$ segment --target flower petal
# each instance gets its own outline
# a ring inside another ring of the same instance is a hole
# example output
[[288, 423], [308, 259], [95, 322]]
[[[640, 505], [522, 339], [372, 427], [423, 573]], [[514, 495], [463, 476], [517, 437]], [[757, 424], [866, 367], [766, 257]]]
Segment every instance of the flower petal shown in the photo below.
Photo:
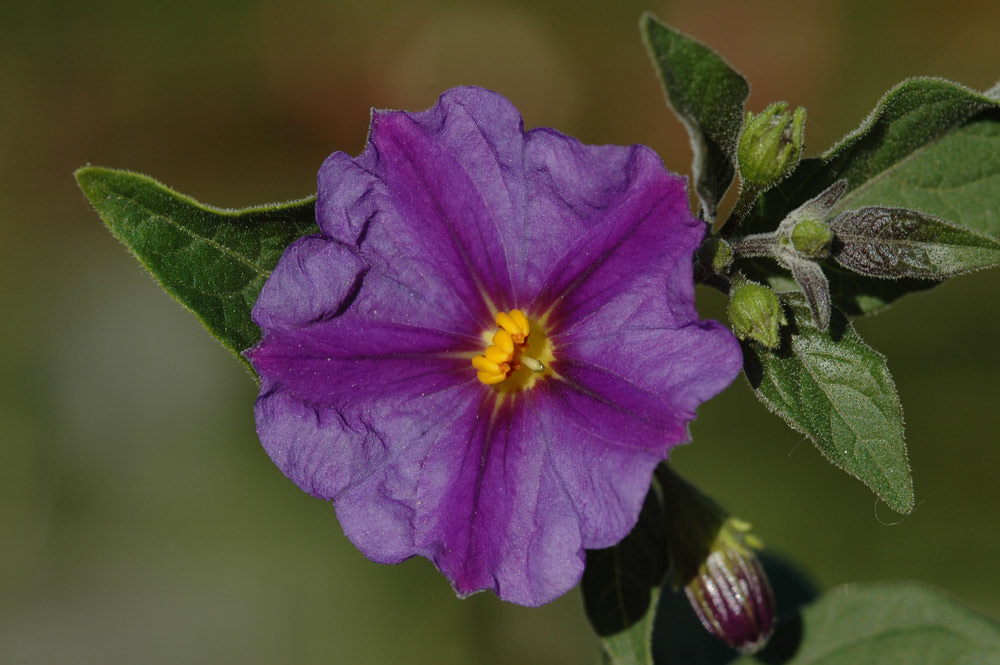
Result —
[[356, 160], [336, 152], [320, 169], [318, 215], [323, 232], [346, 243], [355, 244], [374, 270], [396, 285], [395, 291], [380, 304], [385, 315], [395, 319], [417, 315], [432, 324], [446, 327], [463, 318], [481, 328], [492, 323], [492, 308], [511, 308], [511, 283], [502, 237], [518, 226], [523, 206], [523, 180], [519, 172], [521, 149], [520, 116], [512, 105], [500, 96], [480, 89], [459, 89], [443, 96], [436, 107], [422, 113], [374, 112], [368, 147]]
[[266, 333], [271, 331], [297, 329], [317, 320], [333, 318], [353, 296], [367, 267], [353, 252], [320, 236], [308, 236], [298, 240], [286, 249], [258, 297], [252, 313], [254, 322]]

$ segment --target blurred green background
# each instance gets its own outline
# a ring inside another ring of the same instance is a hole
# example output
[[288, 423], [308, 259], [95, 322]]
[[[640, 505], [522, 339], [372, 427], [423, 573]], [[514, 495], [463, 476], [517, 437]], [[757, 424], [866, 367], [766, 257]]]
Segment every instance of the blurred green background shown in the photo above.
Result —
[[[808, 107], [808, 151], [821, 151], [860, 122], [887, 88], [906, 76], [932, 73], [986, 89], [1000, 76], [996, 2], [645, 2], [491, 1], [475, 3], [382, 1], [277, 3], [272, 1], [72, 2], [0, 3], [0, 424], [0, 663], [588, 663], [599, 655], [575, 591], [540, 611], [514, 607], [483, 593], [462, 602], [424, 559], [389, 568], [368, 562], [343, 537], [330, 506], [300, 492], [275, 469], [256, 442], [251, 411], [256, 386], [240, 365], [159, 289], [104, 229], [75, 186], [71, 171], [87, 162], [148, 173], [206, 203], [234, 207], [307, 195], [323, 158], [335, 149], [357, 154], [364, 145], [370, 106], [422, 110], [453, 84], [481, 84], [514, 100], [529, 126], [554, 126], [589, 143], [647, 143], [659, 151], [672, 171], [689, 171], [688, 140], [668, 109], [638, 37], [637, 21], [644, 8], [717, 48], [754, 85], [749, 107], [758, 110], [777, 98]], [[677, 468], [754, 526], [774, 551], [793, 557], [823, 586], [877, 579], [916, 578], [945, 589], [984, 613], [1000, 618], [1000, 540], [997, 493], [1000, 346], [995, 343], [1000, 272], [963, 277], [857, 325], [872, 345], [887, 354], [905, 407], [918, 506], [905, 520], [878, 504], [869, 489], [828, 465], [810, 444], [760, 407], [742, 380], [701, 410], [692, 444], [674, 453]], [[723, 300], [703, 291], [703, 311], [720, 315]]]

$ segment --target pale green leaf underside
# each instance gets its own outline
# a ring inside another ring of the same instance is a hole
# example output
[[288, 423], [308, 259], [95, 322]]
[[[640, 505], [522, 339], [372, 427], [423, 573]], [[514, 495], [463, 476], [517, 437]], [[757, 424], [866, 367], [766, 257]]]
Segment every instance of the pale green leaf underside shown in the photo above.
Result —
[[756, 657], [744, 657], [734, 662], [740, 665], [777, 662], [768, 654], [791, 651], [792, 655], [779, 661], [784, 665], [883, 665], [889, 663], [904, 663], [908, 665], [1000, 665], [1000, 626], [966, 608], [940, 592], [912, 583], [883, 583], [869, 585], [840, 587], [824, 594], [816, 601], [803, 609], [798, 617], [779, 626], [770, 647]]
[[894, 385], [883, 356], [868, 346], [841, 315], [835, 312], [827, 334], [816, 328], [803, 296], [797, 292], [782, 295], [789, 306], [790, 324], [781, 348], [776, 353], [749, 343], [744, 346], [746, 374], [759, 399], [793, 428], [807, 436], [831, 462], [868, 485], [894, 510], [905, 514], [913, 508], [913, 490], [904, 439], [902, 411]]
[[262, 286], [285, 248], [298, 237], [317, 232], [314, 209], [315, 197], [290, 202], [236, 210], [227, 210], [209, 207], [176, 192], [147, 176], [125, 171], [96, 167], [83, 167], [75, 172], [79, 186], [113, 235], [125, 245], [165, 290], [196, 316], [209, 332], [246, 364], [240, 353], [254, 345], [260, 338], [260, 332], [249, 316]]
[[914, 153], [910, 158], [902, 160], [879, 176], [854, 189], [839, 202], [837, 210], [850, 210], [872, 205], [903, 207], [933, 215], [994, 236], [1000, 236], [1000, 112], [988, 112]]

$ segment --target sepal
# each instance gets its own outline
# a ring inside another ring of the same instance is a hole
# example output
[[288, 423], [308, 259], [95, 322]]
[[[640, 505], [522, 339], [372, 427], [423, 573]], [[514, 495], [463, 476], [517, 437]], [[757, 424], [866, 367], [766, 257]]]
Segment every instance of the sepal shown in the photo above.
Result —
[[792, 274], [793, 278], [804, 294], [815, 325], [819, 330], [824, 332], [829, 328], [831, 313], [831, 303], [829, 283], [820, 265], [809, 260], [791, 257], [786, 259], [786, 264]]

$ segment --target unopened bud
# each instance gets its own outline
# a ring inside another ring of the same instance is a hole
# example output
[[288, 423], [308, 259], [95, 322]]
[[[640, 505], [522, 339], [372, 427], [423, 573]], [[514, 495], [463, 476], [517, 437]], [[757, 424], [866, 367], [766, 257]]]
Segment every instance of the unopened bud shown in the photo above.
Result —
[[738, 161], [741, 178], [745, 184], [756, 189], [768, 188], [786, 176], [797, 166], [803, 150], [804, 138], [805, 108], [800, 107], [790, 113], [786, 102], [776, 102], [757, 115], [748, 112], [738, 147]]
[[804, 258], [815, 260], [822, 260], [829, 255], [830, 244], [833, 238], [833, 233], [828, 225], [821, 220], [807, 218], [797, 222], [791, 231], [791, 243], [798, 254]]
[[731, 265], [734, 257], [731, 245], [723, 239], [717, 236], [710, 236], [705, 239], [697, 251], [696, 257], [699, 265], [712, 273], [725, 274]]
[[777, 349], [780, 345], [780, 328], [787, 323], [782, 305], [774, 291], [768, 287], [750, 282], [745, 282], [733, 288], [728, 309], [729, 319], [737, 336], [741, 339], [751, 339], [771, 349]]

